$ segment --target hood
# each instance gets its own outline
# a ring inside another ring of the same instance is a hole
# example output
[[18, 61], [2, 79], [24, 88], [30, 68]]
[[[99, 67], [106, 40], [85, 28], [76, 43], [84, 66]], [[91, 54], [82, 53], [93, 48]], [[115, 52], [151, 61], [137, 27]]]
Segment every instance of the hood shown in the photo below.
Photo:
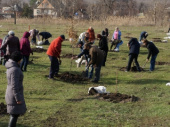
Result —
[[30, 33], [28, 32], [24, 32], [23, 37], [24, 38], [28, 38], [30, 35]]
[[12, 67], [19, 67], [19, 64], [11, 59], [10, 59], [6, 62], [5, 67], [8, 69]]

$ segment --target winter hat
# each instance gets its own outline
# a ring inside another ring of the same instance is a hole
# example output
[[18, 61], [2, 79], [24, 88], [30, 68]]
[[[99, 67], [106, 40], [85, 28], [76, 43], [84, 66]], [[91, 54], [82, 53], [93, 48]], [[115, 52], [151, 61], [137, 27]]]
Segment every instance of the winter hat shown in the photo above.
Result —
[[19, 62], [22, 58], [23, 57], [20, 51], [15, 51], [11, 54], [10, 59], [11, 59], [16, 62]]
[[8, 32], [8, 35], [15, 35], [15, 34], [12, 30]]
[[60, 37], [64, 40], [65, 40], [65, 36], [64, 35], [60, 35]]
[[101, 34], [97, 34], [97, 38], [100, 38], [101, 40], [102, 36]]

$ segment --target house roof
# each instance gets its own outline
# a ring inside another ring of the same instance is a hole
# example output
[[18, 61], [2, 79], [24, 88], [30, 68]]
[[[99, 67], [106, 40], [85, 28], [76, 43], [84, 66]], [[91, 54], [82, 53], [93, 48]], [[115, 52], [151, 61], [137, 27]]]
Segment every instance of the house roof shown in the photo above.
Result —
[[37, 8], [39, 9], [46, 8], [54, 9], [54, 6], [47, 0], [43, 0]]

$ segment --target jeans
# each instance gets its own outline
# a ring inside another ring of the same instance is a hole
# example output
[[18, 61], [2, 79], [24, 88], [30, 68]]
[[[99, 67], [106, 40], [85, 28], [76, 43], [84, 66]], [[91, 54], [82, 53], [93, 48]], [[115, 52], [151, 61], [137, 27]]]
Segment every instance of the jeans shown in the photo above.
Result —
[[141, 71], [140, 68], [139, 64], [137, 60], [138, 58], [138, 54], [130, 54], [129, 57], [128, 66], [127, 67], [127, 71], [130, 71], [132, 62], [133, 62], [133, 58], [135, 61], [135, 63], [138, 71]]
[[117, 44], [116, 49], [120, 50], [119, 49], [119, 46], [123, 44], [123, 41], [121, 41], [121, 42]]
[[150, 66], [150, 71], [153, 71], [155, 68], [155, 61], [157, 57], [157, 55], [155, 55], [151, 57]]
[[19, 116], [20, 115], [10, 115], [10, 119], [9, 122], [8, 127], [16, 127], [17, 120]]
[[57, 74], [58, 74], [59, 70], [59, 63], [57, 57], [51, 56], [48, 55], [51, 62], [50, 70], [49, 77], [50, 78], [54, 78], [54, 75]]
[[27, 69], [28, 62], [29, 60], [29, 56], [27, 56], [23, 55], [23, 59], [20, 65], [21, 70], [23, 70], [23, 65], [24, 67], [24, 71], [28, 70]]
[[86, 67], [86, 77], [89, 77], [87, 78], [92, 79], [93, 75], [93, 71], [94, 69], [92, 64], [90, 67], [90, 71], [89, 73], [89, 68]]
[[94, 81], [98, 82], [100, 78], [100, 74], [102, 63], [96, 67], [95, 68], [95, 76]]

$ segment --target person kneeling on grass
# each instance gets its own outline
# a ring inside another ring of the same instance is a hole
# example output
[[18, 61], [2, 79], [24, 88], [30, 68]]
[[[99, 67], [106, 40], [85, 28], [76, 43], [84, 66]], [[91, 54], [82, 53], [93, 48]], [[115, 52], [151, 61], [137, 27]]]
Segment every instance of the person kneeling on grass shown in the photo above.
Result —
[[93, 81], [92, 79], [92, 82], [97, 83], [98, 83], [98, 82], [100, 78], [100, 73], [101, 67], [103, 63], [104, 55], [103, 51], [99, 49], [99, 48], [95, 46], [91, 46], [91, 45], [87, 43], [84, 45], [84, 49], [88, 50], [89, 51], [90, 59], [89, 64], [88, 62], [87, 71], [90, 66], [90, 65], [94, 65], [93, 66], [95, 70], [95, 77]]
[[148, 62], [151, 55], [150, 67], [150, 71], [153, 71], [155, 68], [155, 61], [159, 52], [158, 48], [153, 44], [155, 43], [148, 41], [146, 38], [145, 40], [144, 38], [143, 43], [147, 48], [149, 52], [148, 51], [148, 55], [146, 61]]
[[8, 83], [6, 91], [5, 98], [7, 105], [7, 113], [11, 114], [10, 115], [10, 118], [8, 127], [16, 127], [17, 120], [19, 116], [25, 113], [27, 109], [26, 108], [25, 99], [24, 101], [23, 86], [23, 74], [19, 66], [22, 58], [22, 54], [18, 51], [14, 51], [11, 55], [9, 60], [6, 62], [5, 66], [7, 69], [7, 79]]

